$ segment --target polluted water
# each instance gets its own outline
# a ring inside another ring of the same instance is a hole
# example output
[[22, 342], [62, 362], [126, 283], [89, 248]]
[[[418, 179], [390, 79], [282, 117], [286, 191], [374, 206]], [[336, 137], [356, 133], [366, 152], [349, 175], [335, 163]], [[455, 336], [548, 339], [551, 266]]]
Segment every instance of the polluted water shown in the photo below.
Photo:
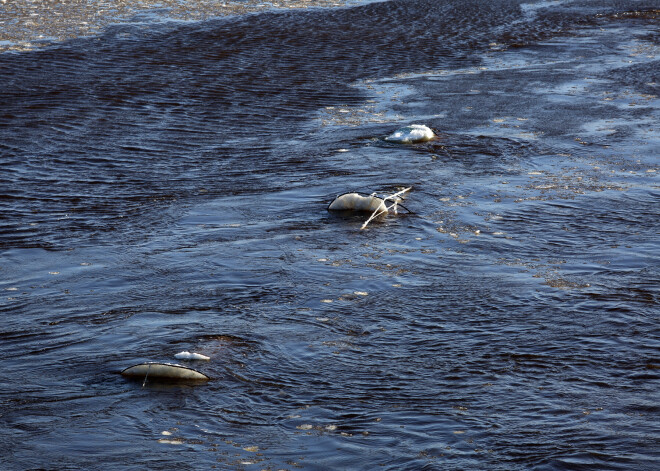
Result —
[[[237, 1], [109, 0], [101, 2], [36, 2], [0, 1], [0, 251], [0, 432], [2, 469], [297, 470], [656, 470], [658, 461], [660, 226], [660, 23], [657, 3], [633, 0], [535, 0]], [[377, 197], [376, 208], [344, 215], [327, 207], [343, 193]], [[209, 381], [157, 381], [158, 369], [200, 372]], [[182, 352], [204, 355], [210, 360], [174, 357]], [[119, 373], [132, 366], [140, 373], [131, 380]], [[382, 204], [388, 209], [360, 230]]]

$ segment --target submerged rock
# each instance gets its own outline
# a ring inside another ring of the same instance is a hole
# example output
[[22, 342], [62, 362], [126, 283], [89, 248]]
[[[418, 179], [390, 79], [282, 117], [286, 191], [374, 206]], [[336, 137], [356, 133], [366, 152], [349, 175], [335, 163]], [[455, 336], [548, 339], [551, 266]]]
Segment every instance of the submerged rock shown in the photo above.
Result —
[[124, 377], [129, 377], [147, 380], [172, 381], [208, 381], [210, 378], [206, 375], [196, 370], [180, 365], [168, 363], [147, 362], [124, 369], [121, 373]]
[[384, 202], [384, 200], [375, 196], [362, 196], [357, 193], [348, 193], [339, 196], [332, 201], [327, 210], [336, 211], [345, 211], [368, 212], [382, 211], [387, 213], [387, 208]]

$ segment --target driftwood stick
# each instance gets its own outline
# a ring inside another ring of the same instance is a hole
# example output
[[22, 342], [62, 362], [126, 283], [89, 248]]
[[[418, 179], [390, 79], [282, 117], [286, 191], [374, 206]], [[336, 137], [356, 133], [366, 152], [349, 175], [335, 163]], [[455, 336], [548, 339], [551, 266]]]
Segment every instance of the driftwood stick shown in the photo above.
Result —
[[394, 204], [388, 207], [385, 204], [385, 209], [377, 208], [374, 212], [365, 223], [361, 226], [360, 230], [365, 229], [370, 222], [375, 218], [383, 214], [387, 213], [390, 209], [394, 208], [396, 212], [396, 208], [398, 201], [395, 199], [412, 189], [412, 187], [408, 187], [398, 192], [383, 198], [383, 203], [388, 200], [394, 200]]

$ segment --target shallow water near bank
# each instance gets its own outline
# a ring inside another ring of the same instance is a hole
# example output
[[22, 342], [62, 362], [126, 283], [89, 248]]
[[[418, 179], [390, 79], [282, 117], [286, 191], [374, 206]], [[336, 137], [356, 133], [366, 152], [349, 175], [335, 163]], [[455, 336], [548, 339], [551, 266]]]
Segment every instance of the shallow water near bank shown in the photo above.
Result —
[[[0, 75], [7, 91], [0, 96], [0, 294], [4, 321], [0, 333], [0, 413], [3, 463], [10, 469], [418, 469], [653, 469], [658, 459], [658, 284], [660, 280], [658, 37], [657, 10], [638, 2], [459, 2], [391, 1], [341, 7], [257, 12], [201, 21], [115, 24], [95, 35], [0, 55]], [[186, 363], [213, 378], [204, 385], [127, 382], [118, 372], [143, 361], [173, 362], [181, 350], [210, 356], [203, 365]], [[384, 195], [412, 185], [404, 203], [409, 210], [363, 226], [366, 216], [336, 216], [325, 210], [334, 197], [353, 190]], [[438, 138], [418, 144], [393, 144], [384, 138], [409, 123], [429, 125]]]

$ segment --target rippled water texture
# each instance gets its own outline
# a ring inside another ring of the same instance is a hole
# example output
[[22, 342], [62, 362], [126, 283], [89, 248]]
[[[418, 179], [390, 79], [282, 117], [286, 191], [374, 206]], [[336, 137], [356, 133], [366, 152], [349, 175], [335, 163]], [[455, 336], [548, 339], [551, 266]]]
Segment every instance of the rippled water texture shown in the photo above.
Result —
[[[0, 313], [0, 435], [3, 469], [293, 469], [654, 470], [660, 458], [659, 376], [660, 190], [659, 13], [655, 5], [631, 0], [539, 3], [411, 0], [322, 8], [237, 11], [225, 18], [181, 17], [171, 1], [126, 23], [99, 22], [97, 36], [52, 26], [71, 40], [32, 44], [42, 33], [38, 26], [20, 28], [31, 50], [18, 52], [12, 44], [0, 56]], [[206, 384], [163, 384], [123, 379], [120, 370], [143, 361], [172, 361], [181, 350], [209, 355], [210, 362], [186, 362], [213, 378]], [[333, 215], [325, 209], [334, 196], [350, 191], [385, 194], [410, 186], [404, 212], [374, 221], [361, 231], [365, 216]], [[388, 143], [383, 137], [408, 124], [428, 124], [439, 138], [410, 146]]]

